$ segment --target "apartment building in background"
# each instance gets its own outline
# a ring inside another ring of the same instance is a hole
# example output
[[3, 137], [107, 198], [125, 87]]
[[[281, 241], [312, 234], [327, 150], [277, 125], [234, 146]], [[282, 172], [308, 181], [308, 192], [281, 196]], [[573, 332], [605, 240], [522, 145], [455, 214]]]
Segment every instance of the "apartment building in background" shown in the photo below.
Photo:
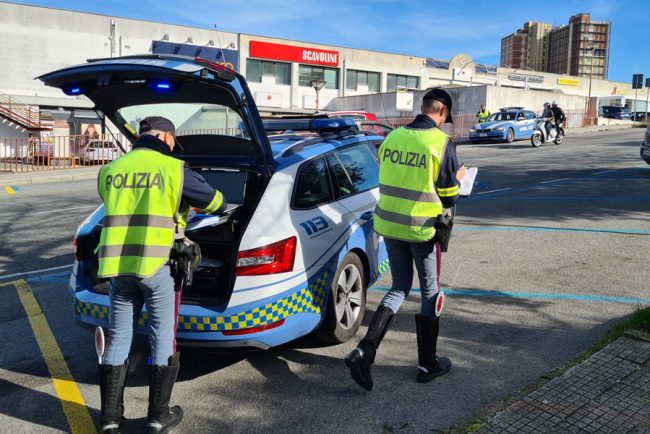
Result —
[[589, 13], [581, 13], [570, 17], [567, 25], [554, 27], [550, 24], [532, 21], [525, 22], [523, 28], [501, 40], [501, 66], [507, 67], [527, 69], [558, 74], [606, 79], [608, 71], [611, 25], [610, 21], [592, 21]]
[[527, 61], [526, 66], [531, 69], [538, 71], [544, 71], [547, 61], [547, 36], [553, 28], [552, 24], [530, 21], [524, 24], [524, 29], [526, 29], [528, 38], [527, 49]]
[[527, 66], [527, 47], [528, 41], [527, 28], [523, 29], [519, 29], [512, 34], [501, 39], [501, 48], [500, 65], [502, 66], [514, 68], [521, 68]]

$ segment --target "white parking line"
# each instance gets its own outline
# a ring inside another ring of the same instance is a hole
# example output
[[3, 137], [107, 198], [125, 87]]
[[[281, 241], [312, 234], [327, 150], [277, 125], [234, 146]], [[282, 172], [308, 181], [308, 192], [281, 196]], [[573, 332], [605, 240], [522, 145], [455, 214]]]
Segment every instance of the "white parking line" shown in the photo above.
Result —
[[43, 211], [36, 212], [33, 214], [53, 213], [51, 212], [65, 211], [79, 209], [93, 208], [97, 208], [98, 205], [86, 205], [88, 206], [83, 206], [66, 208], [58, 209]]
[[565, 180], [568, 180], [572, 178], [558, 178], [560, 179], [549, 180], [540, 182], [540, 184], [554, 183], [557, 182]]
[[66, 266], [61, 266], [48, 268], [44, 269], [28, 271], [6, 275], [0, 275], [0, 280], [21, 276], [41, 273], [49, 271], [59, 270], [67, 268], [72, 268], [73, 265], [64, 265]]
[[609, 173], [614, 172], [619, 169], [613, 169], [615, 170], [610, 170], [604, 171], [593, 173], [593, 175], [597, 175]]
[[499, 189], [483, 192], [476, 193], [478, 194], [476, 195], [487, 194], [503, 191], [509, 190], [513, 187], [509, 187], [507, 188]]

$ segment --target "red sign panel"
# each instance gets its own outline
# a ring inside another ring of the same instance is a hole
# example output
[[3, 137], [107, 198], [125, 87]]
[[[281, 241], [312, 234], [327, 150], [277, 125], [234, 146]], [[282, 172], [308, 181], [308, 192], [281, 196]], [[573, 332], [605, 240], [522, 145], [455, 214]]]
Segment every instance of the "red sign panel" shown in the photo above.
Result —
[[269, 59], [327, 66], [338, 66], [339, 60], [339, 52], [335, 51], [316, 48], [304, 47], [256, 41], [250, 41], [250, 57]]

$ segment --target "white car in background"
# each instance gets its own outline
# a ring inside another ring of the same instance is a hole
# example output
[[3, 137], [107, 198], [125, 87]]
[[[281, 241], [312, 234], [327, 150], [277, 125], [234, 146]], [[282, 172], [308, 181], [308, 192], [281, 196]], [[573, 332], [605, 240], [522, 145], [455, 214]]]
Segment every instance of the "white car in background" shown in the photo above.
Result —
[[108, 141], [92, 141], [80, 149], [79, 159], [81, 164], [102, 164], [117, 159], [120, 154], [117, 145]]

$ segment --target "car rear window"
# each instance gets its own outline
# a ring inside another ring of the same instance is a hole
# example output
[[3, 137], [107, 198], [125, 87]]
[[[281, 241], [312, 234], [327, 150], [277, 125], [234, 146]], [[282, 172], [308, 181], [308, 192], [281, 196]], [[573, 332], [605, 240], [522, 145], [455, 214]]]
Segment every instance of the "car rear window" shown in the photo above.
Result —
[[246, 139], [250, 137], [242, 119], [236, 111], [222, 105], [202, 103], [160, 103], [123, 107], [118, 110], [119, 114], [126, 120], [136, 132], [139, 128], [139, 122], [143, 119], [150, 116], [162, 116], [172, 121], [176, 130], [176, 136], [204, 136], [208, 135], [219, 136], [228, 136]]

